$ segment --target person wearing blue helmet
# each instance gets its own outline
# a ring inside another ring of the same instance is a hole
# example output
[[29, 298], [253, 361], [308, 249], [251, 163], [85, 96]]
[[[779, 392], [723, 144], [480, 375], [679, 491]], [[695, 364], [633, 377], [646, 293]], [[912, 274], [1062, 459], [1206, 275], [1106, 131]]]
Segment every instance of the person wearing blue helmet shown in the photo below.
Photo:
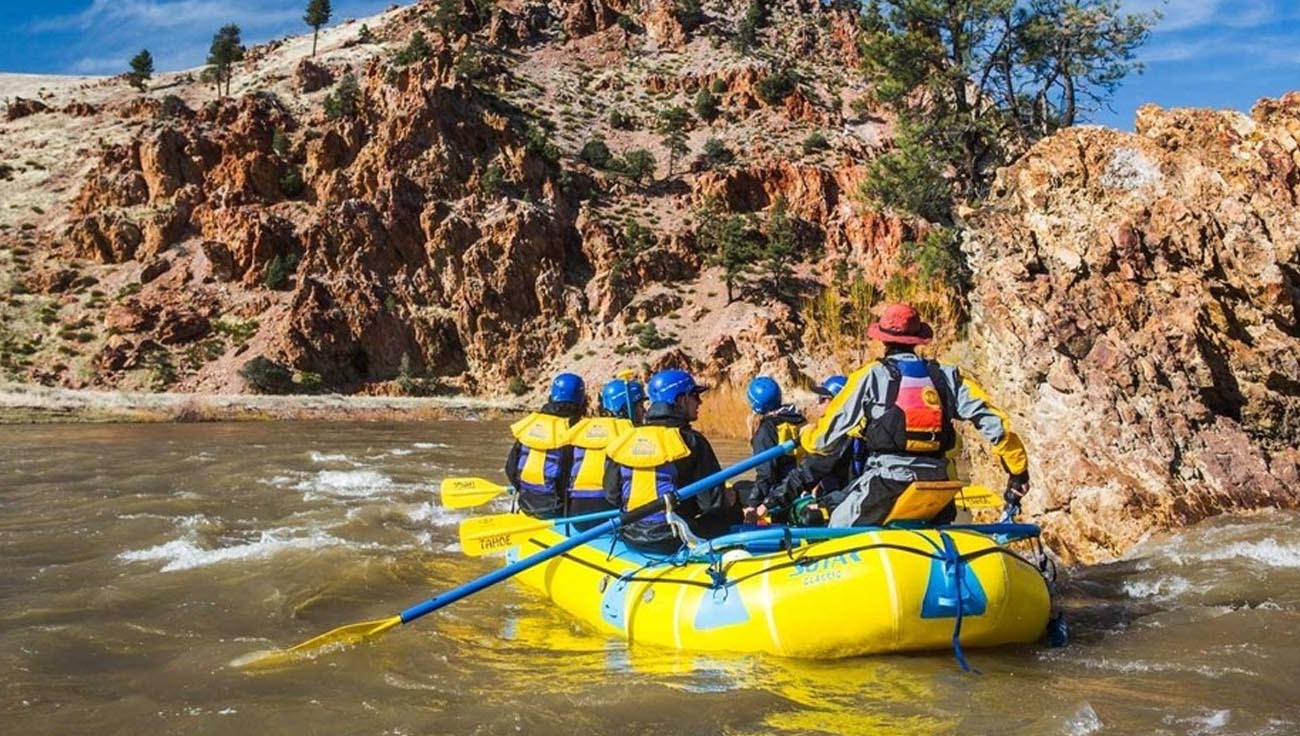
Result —
[[[671, 369], [658, 372], [649, 380], [648, 393], [651, 403], [642, 425], [620, 436], [608, 446], [604, 482], [606, 498], [611, 505], [627, 510], [650, 503], [722, 469], [708, 439], [690, 426], [698, 417], [702, 394], [706, 389], [684, 370]], [[740, 509], [735, 496], [720, 484], [676, 505], [673, 511], [685, 520], [694, 534], [703, 537], [714, 537], [728, 532], [740, 519]], [[659, 512], [623, 528], [621, 535], [626, 545], [645, 552], [670, 554], [682, 546], [664, 512]]]
[[[832, 508], [843, 499], [849, 482], [860, 474], [865, 456], [865, 449], [860, 438], [852, 438], [840, 443], [838, 452], [825, 455], [808, 453], [762, 501], [756, 512], [761, 516], [769, 507], [791, 508], [790, 523], [805, 526], [825, 526], [828, 516], [827, 509]], [[848, 382], [844, 375], [833, 375], [811, 390], [817, 394], [822, 411]]]
[[[605, 384], [601, 391], [599, 416], [583, 418], [569, 432], [568, 443], [573, 449], [573, 462], [568, 484], [568, 516], [596, 513], [616, 508], [607, 501], [604, 490], [604, 478], [607, 446], [616, 438], [641, 423], [644, 411], [645, 392], [641, 383], [632, 379], [630, 370]], [[574, 524], [575, 529], [583, 531], [602, 522], [594, 521]]]
[[556, 376], [551, 384], [548, 400], [539, 410], [514, 423], [511, 428], [515, 441], [506, 459], [505, 474], [516, 491], [520, 510], [531, 516], [546, 519], [564, 515], [567, 507], [567, 488], [573, 462], [573, 448], [569, 443], [570, 428], [585, 414], [587, 402], [583, 378], [571, 373], [563, 373]]
[[[757, 421], [751, 433], [751, 447], [754, 454], [765, 451], [787, 440], [798, 438], [798, 428], [807, 420], [793, 405], [783, 404], [780, 386], [772, 377], [758, 376], [749, 382], [746, 392], [746, 398]], [[735, 484], [743, 500], [743, 514], [746, 521], [752, 522], [764, 517], [768, 511], [778, 507], [774, 504], [763, 504], [773, 491], [796, 466], [798, 460], [792, 455], [783, 455], [757, 466], [755, 479], [752, 483], [743, 481]]]

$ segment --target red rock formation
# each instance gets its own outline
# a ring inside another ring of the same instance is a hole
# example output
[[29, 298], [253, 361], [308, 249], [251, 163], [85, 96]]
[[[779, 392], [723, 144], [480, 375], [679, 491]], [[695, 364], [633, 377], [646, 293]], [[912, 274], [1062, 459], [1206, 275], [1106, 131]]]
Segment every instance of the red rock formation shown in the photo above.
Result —
[[973, 338], [985, 361], [978, 374], [1019, 418], [1033, 456], [1035, 489], [1026, 509], [1042, 515], [1055, 545], [1073, 559], [1094, 560], [1120, 552], [1154, 528], [1184, 525], [1223, 511], [1300, 504], [1300, 273], [1297, 163], [1300, 159], [1300, 94], [1259, 104], [1251, 117], [1220, 111], [1141, 109], [1136, 135], [1095, 128], [1069, 129], [1041, 143], [999, 177], [992, 201], [978, 214], [967, 246], [975, 271]]
[[48, 111], [49, 107], [39, 100], [28, 99], [19, 97], [15, 97], [8, 105], [6, 109], [6, 121], [12, 121], [35, 114]]

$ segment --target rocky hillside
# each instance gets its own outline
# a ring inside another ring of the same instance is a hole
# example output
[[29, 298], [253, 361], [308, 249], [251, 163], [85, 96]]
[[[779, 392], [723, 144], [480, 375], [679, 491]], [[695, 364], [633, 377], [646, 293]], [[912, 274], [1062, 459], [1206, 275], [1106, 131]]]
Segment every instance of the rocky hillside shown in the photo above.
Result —
[[[900, 218], [870, 211], [855, 200], [864, 164], [883, 144], [888, 126], [862, 104], [853, 16], [812, 2], [773, 3], [757, 49], [742, 55], [731, 42], [743, 4], [711, 3], [696, 17], [666, 1], [634, 7], [586, 1], [464, 4], [453, 33], [435, 31], [435, 6], [418, 4], [331, 29], [312, 61], [306, 37], [252, 48], [225, 100], [190, 74], [167, 75], [143, 96], [119, 79], [95, 81], [11, 102], [0, 142], [13, 165], [1, 186], [17, 195], [1, 216], [10, 247], [3, 372], [12, 379], [49, 384], [233, 392], [249, 388], [250, 360], [263, 390], [440, 391], [495, 394], [564, 365], [598, 376], [614, 365], [652, 367], [686, 361], [715, 378], [767, 371], [789, 379], [831, 364], [806, 358], [796, 306], [817, 297], [833, 272], [884, 285], [897, 268], [895, 252], [915, 228]], [[797, 277], [781, 301], [766, 280], [751, 277], [731, 303], [698, 244], [693, 214], [711, 197], [728, 211], [750, 214], [757, 232], [777, 196], [786, 198], [799, 241]], [[686, 154], [673, 161], [656, 128], [664, 110], [686, 109]], [[624, 164], [636, 150], [652, 154], [649, 172]], [[417, 32], [429, 46], [412, 54]]]
[[[1136, 134], [1076, 127], [1044, 141], [1001, 175], [990, 203], [970, 216], [966, 249], [975, 275], [969, 301], [921, 283], [899, 254], [927, 225], [873, 209], [857, 196], [868, 162], [890, 143], [890, 121], [876, 112], [859, 75], [854, 17], [811, 0], [772, 2], [754, 48], [742, 54], [733, 43], [747, 3], [607, 0], [507, 0], [487, 6], [466, 1], [454, 19], [418, 3], [327, 30], [313, 60], [308, 36], [255, 47], [236, 71], [230, 97], [221, 99], [197, 72], [161, 75], [144, 95], [120, 79], [0, 78], [8, 112], [0, 133], [0, 379], [59, 386], [162, 390], [500, 394], [530, 389], [559, 367], [600, 379], [616, 369], [687, 364], [711, 378], [741, 381], [761, 371], [798, 382], [855, 366], [867, 352], [861, 333], [875, 304], [900, 297], [920, 302], [941, 335], [939, 349], [970, 366], [1023, 429], [1034, 459], [1035, 511], [1068, 559], [1104, 559], [1150, 532], [1228, 510], [1300, 505], [1300, 256], [1300, 95], [1261, 103], [1252, 114], [1144, 109]], [[760, 243], [769, 233], [777, 199], [787, 202], [798, 246], [781, 298], [765, 273], [750, 273], [731, 299], [702, 242], [702, 226], [737, 212]], [[672, 155], [657, 128], [666, 111], [686, 109], [684, 155]], [[998, 473], [976, 461], [976, 479], [998, 484]]]

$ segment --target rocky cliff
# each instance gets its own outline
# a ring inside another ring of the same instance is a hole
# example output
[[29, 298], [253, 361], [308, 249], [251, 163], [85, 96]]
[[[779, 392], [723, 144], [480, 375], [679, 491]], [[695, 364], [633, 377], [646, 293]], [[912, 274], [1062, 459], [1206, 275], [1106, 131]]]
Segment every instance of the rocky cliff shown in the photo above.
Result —
[[1141, 109], [1134, 134], [1085, 127], [1066, 131], [1044, 141], [1000, 175], [993, 200], [975, 216], [967, 247], [976, 275], [972, 304], [972, 350], [980, 357], [982, 379], [1022, 422], [1035, 459], [1036, 492], [1026, 507], [1045, 521], [1059, 549], [1082, 559], [1097, 559], [1124, 550], [1153, 529], [1181, 526], [1220, 512], [1300, 505], [1300, 207], [1300, 93], [1260, 102], [1249, 116], [1229, 111]]
[[[896, 250], [918, 225], [866, 208], [854, 197], [872, 151], [880, 149], [886, 125], [849, 105], [867, 91], [843, 71], [855, 54], [851, 18], [813, 3], [791, 2], [774, 7], [761, 56], [740, 54], [726, 43], [741, 4], [715, 3], [700, 17], [682, 18], [675, 5], [654, 2], [638, 12], [600, 2], [465, 4], [450, 31], [425, 4], [399, 8], [360, 24], [348, 22], [324, 35], [319, 58], [307, 59], [302, 39], [257, 46], [236, 73], [237, 95], [219, 100], [190, 74], [169, 75], [146, 96], [130, 93], [120, 78], [13, 103], [0, 144], [12, 149], [56, 139], [63, 155], [33, 161], [12, 184], [34, 200], [0, 226], [17, 237], [10, 293], [15, 297], [4, 370], [15, 379], [71, 386], [166, 387], [192, 391], [291, 390], [501, 392], [513, 380], [530, 384], [559, 365], [600, 372], [615, 362], [647, 367], [685, 361], [709, 376], [742, 379], [760, 369], [792, 380], [830, 365], [804, 357], [797, 304], [819, 293], [833, 267], [883, 284], [896, 269]], [[729, 302], [699, 246], [690, 214], [710, 198], [749, 218], [756, 233], [777, 197], [786, 199], [800, 235], [796, 261], [822, 254], [824, 263], [799, 266], [795, 285], [779, 296], [757, 276], [743, 280], [740, 299]], [[657, 130], [662, 111], [688, 109], [687, 154], [674, 163]], [[649, 173], [627, 174], [621, 158], [638, 149], [654, 157]], [[783, 88], [763, 86], [772, 77], [799, 81]], [[697, 96], [712, 97], [712, 113], [699, 112]], [[583, 153], [597, 143], [607, 151], [600, 157]], [[409, 53], [417, 32], [427, 45]]]

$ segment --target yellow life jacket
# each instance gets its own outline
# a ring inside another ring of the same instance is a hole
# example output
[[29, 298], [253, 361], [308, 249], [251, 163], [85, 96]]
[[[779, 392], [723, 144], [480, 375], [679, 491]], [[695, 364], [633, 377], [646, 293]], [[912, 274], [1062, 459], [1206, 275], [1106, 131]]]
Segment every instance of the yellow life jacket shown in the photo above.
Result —
[[592, 498], [603, 497], [603, 486], [606, 446], [622, 433], [633, 430], [632, 422], [628, 419], [612, 417], [590, 417], [582, 420], [569, 430], [566, 443], [574, 447], [573, 467], [568, 488], [571, 497], [579, 498], [588, 497]]
[[541, 413], [533, 413], [511, 425], [511, 432], [524, 448], [519, 454], [518, 467], [521, 491], [544, 494], [555, 494], [560, 473], [560, 450], [566, 446], [569, 432], [568, 418]]
[[808, 425], [799, 425], [788, 422], [781, 422], [776, 425], [777, 440], [779, 444], [790, 440], [794, 440], [796, 444], [794, 453], [792, 454], [793, 460], [796, 464], [802, 461], [806, 454], [803, 446], [800, 441], [801, 435], [801, 427], [805, 427]]
[[[623, 504], [624, 510], [640, 507], [678, 489], [675, 461], [689, 456], [690, 452], [678, 428], [658, 426], [641, 426], [620, 435], [606, 447], [606, 455], [620, 467]], [[663, 514], [656, 514], [648, 519], [662, 520]]]

